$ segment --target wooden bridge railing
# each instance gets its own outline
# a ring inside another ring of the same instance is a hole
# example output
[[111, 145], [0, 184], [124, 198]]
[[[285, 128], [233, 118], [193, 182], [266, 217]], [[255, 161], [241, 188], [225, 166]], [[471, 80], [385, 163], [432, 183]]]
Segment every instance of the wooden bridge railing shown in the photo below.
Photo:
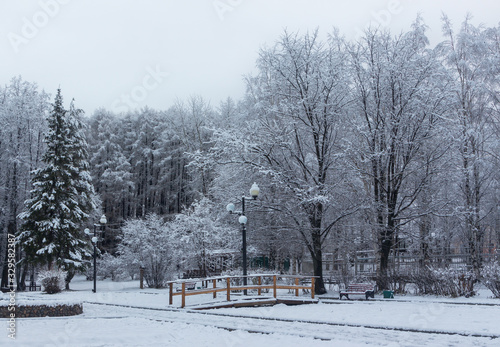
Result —
[[[185, 308], [185, 300], [186, 296], [212, 293], [215, 300], [218, 292], [226, 292], [226, 300], [230, 301], [231, 291], [257, 290], [258, 295], [261, 295], [263, 289], [273, 289], [274, 298], [277, 298], [277, 289], [286, 289], [295, 291], [295, 296], [299, 296], [299, 289], [310, 290], [311, 298], [314, 299], [315, 295], [314, 287], [315, 287], [315, 276], [286, 275], [264, 274], [257, 274], [255, 275], [248, 275], [247, 278], [256, 278], [257, 284], [253, 284], [244, 286], [236, 285], [231, 285], [231, 280], [236, 279], [243, 278], [243, 276], [224, 276], [209, 278], [191, 280], [187, 279], [167, 282], [169, 289], [169, 305], [173, 305], [173, 296], [182, 295], [181, 303], [181, 307]], [[189, 290], [187, 290], [186, 284], [199, 281], [206, 284], [205, 288]], [[278, 279], [286, 278], [293, 279], [293, 284], [288, 284], [278, 283]], [[263, 284], [262, 278], [272, 278], [272, 283]], [[174, 284], [181, 284], [180, 292], [174, 292]], [[217, 283], [225, 283], [225, 287], [217, 287]], [[301, 280], [311, 282], [306, 284], [300, 284]], [[213, 288], [208, 288], [210, 283]]]

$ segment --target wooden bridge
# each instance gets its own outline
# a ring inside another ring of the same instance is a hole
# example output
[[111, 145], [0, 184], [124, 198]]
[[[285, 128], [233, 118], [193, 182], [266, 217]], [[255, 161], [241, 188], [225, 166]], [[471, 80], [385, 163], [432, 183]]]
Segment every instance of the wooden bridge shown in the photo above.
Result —
[[[273, 291], [274, 302], [286, 302], [286, 300], [277, 301], [278, 289], [287, 289], [298, 298], [300, 290], [310, 294], [312, 300], [315, 296], [314, 288], [315, 286], [315, 276], [309, 276], [289, 275], [269, 274], [257, 274], [245, 276], [253, 283], [251, 285], [239, 285], [244, 276], [223, 276], [208, 278], [186, 279], [168, 282], [169, 290], [169, 304], [173, 305], [173, 296], [181, 295], [181, 308], [186, 306], [186, 296], [205, 294], [212, 294], [215, 300], [218, 292], [225, 292], [227, 302], [231, 302], [231, 293], [250, 290], [254, 292], [259, 296], [266, 291]], [[196, 287], [196, 283], [201, 281], [201, 287]]]

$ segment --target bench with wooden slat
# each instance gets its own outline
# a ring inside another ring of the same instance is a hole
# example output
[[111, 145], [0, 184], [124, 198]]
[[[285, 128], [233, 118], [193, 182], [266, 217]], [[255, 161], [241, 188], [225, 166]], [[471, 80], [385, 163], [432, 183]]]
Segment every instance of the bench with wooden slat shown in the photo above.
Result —
[[349, 300], [349, 295], [365, 295], [366, 300], [370, 299], [369, 298], [369, 297], [374, 298], [375, 288], [376, 287], [372, 284], [368, 283], [352, 283], [354, 284], [349, 284], [346, 290], [340, 291], [340, 295], [339, 299], [342, 299], [342, 296]]
[[[185, 289], [188, 290], [195, 290], [196, 288], [196, 282], [185, 282]], [[176, 290], [177, 292], [181, 292], [182, 290], [181, 288], [177, 288]]]

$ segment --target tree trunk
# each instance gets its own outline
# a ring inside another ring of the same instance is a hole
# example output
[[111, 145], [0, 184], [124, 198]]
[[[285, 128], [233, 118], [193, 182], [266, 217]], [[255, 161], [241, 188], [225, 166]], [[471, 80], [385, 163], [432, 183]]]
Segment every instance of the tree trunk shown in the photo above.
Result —
[[25, 283], [26, 277], [28, 270], [28, 265], [25, 261], [22, 266], [17, 266], [16, 269], [17, 290], [18, 291], [25, 291], [26, 289], [26, 285]]
[[324, 284], [322, 266], [322, 254], [321, 231], [321, 224], [322, 218], [323, 208], [322, 204], [316, 204], [313, 215], [310, 219], [312, 226], [311, 237], [312, 235], [312, 249], [310, 249], [311, 255], [313, 262], [313, 266], [314, 276], [316, 276], [315, 285], [315, 293], [319, 295], [321, 294], [325, 294], [326, 290]]
[[[4, 263], [2, 271], [2, 276], [0, 288], [7, 288], [9, 284], [8, 281], [8, 254], [7, 247], [5, 247], [6, 251], [5, 252], [5, 256]], [[8, 238], [6, 236], [6, 243], [8, 242]]]
[[321, 250], [319, 250], [319, 254], [315, 254], [311, 253], [312, 258], [313, 260], [313, 264], [314, 276], [316, 276], [317, 277], [315, 281], [315, 294], [321, 295], [322, 294], [326, 294], [327, 291], [326, 291], [323, 278], [322, 265], [322, 255]]
[[75, 270], [73, 269], [69, 269], [67, 272], [65, 279], [65, 288], [66, 290], [70, 290], [70, 286], [69, 285], [71, 281], [75, 275]]
[[379, 290], [389, 289], [388, 273], [390, 252], [392, 248], [393, 244], [393, 240], [395, 228], [395, 222], [393, 214], [389, 214], [387, 221], [387, 226], [382, 229], [383, 230], [379, 237], [379, 243], [380, 265], [379, 272], [377, 278], [377, 285]]

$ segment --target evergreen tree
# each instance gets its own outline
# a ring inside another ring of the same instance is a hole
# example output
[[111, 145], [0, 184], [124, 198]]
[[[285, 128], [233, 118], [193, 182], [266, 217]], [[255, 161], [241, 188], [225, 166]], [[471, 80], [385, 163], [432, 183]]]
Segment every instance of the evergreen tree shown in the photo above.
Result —
[[47, 165], [35, 171], [32, 180], [33, 188], [30, 199], [26, 201], [26, 211], [20, 216], [24, 221], [19, 238], [25, 253], [25, 261], [38, 265], [46, 265], [50, 270], [54, 265], [67, 271], [66, 285], [67, 289], [74, 274], [75, 270], [82, 267], [86, 259], [90, 258], [90, 254], [86, 249], [86, 243], [83, 239], [82, 224], [88, 217], [89, 213], [96, 207], [93, 200], [94, 190], [91, 181], [87, 159], [86, 143], [82, 130], [83, 126], [80, 120], [81, 110], [75, 108], [72, 102], [69, 110], [64, 110], [60, 88], [56, 96], [52, 111], [48, 118], [49, 131], [45, 139], [47, 150], [42, 161]]

